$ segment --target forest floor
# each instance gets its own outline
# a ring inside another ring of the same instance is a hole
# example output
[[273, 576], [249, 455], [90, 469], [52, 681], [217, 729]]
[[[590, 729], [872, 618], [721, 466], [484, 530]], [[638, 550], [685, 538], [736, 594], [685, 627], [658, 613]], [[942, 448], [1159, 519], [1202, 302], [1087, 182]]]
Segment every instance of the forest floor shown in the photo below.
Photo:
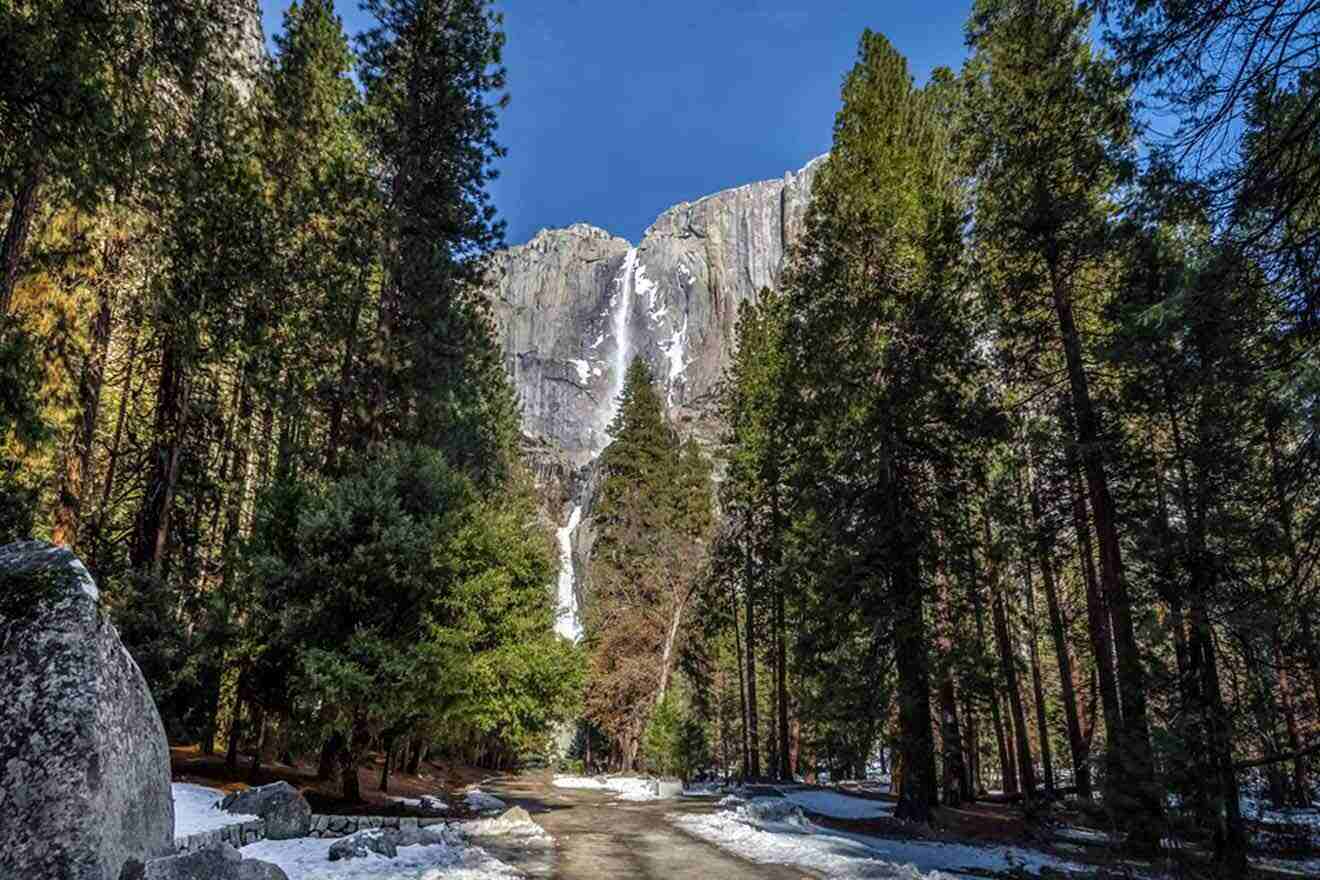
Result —
[[[1164, 876], [1171, 867], [1126, 858], [1080, 816], [1057, 816], [1062, 828], [1032, 827], [1012, 805], [981, 802], [956, 809], [938, 808], [933, 827], [916, 829], [884, 813], [865, 809], [865, 799], [892, 805], [890, 796], [819, 786], [755, 787], [742, 793], [750, 798], [783, 797], [801, 805], [814, 830], [817, 863], [801, 860], [804, 837], [797, 828], [756, 827], [718, 803], [719, 797], [644, 801], [621, 800], [609, 790], [557, 788], [549, 771], [493, 776], [488, 771], [459, 765], [425, 763], [419, 775], [391, 773], [387, 792], [379, 792], [380, 758], [376, 755], [359, 771], [363, 803], [346, 803], [334, 783], [317, 783], [315, 765], [264, 764], [251, 785], [284, 780], [302, 789], [316, 813], [348, 815], [424, 815], [402, 800], [436, 795], [452, 806], [446, 818], [462, 819], [477, 815], [464, 804], [463, 791], [476, 786], [511, 805], [522, 806], [555, 841], [552, 853], [503, 848], [498, 839], [480, 841], [491, 854], [532, 878], [634, 877], [639, 878], [779, 878], [896, 876], [871, 872], [866, 863], [874, 859], [967, 877], [1006, 877], [993, 854], [1010, 854], [1037, 869], [1068, 867], [1045, 875], [1077, 877]], [[172, 748], [173, 779], [223, 790], [240, 789], [250, 784], [247, 757], [234, 774], [227, 771], [223, 755], [204, 756], [195, 748]], [[1310, 876], [1311, 863], [1258, 859], [1250, 876], [1261, 878]], [[812, 809], [814, 799], [844, 795], [863, 807], [856, 815]], [[1179, 855], [1185, 869], [1204, 862], [1203, 855], [1189, 849]]]
[[173, 746], [171, 750], [172, 779], [176, 782], [188, 782], [228, 791], [285, 780], [300, 789], [311, 805], [314, 813], [329, 815], [420, 815], [417, 811], [398, 799], [415, 799], [425, 795], [439, 796], [452, 806], [448, 817], [463, 818], [469, 816], [459, 792], [490, 775], [490, 771], [460, 765], [425, 762], [417, 775], [395, 772], [389, 775], [387, 792], [380, 792], [381, 757], [372, 754], [359, 770], [359, 781], [363, 801], [355, 803], [344, 800], [337, 781], [317, 781], [315, 764], [303, 763], [292, 765], [276, 762], [263, 764], [254, 778], [249, 773], [250, 758], [244, 755], [236, 772], [231, 773], [225, 765], [224, 754], [204, 755], [194, 746]]

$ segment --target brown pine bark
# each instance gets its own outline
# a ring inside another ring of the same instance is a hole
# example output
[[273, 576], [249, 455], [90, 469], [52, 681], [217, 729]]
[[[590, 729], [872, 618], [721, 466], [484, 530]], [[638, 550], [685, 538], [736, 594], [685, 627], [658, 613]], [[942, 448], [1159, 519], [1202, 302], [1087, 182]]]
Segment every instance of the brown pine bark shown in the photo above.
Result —
[[730, 592], [735, 640], [735, 656], [738, 676], [740, 711], [741, 771], [745, 778], [750, 771], [749, 724], [748, 704], [743, 665], [743, 655], [740, 617], [736, 589], [731, 586]]
[[167, 549], [174, 495], [178, 485], [183, 439], [187, 424], [187, 378], [182, 356], [173, 342], [167, 338], [163, 347], [157, 396], [150, 469], [137, 520], [131, 559], [134, 569], [148, 569], [157, 577], [161, 573]]
[[1151, 853], [1159, 850], [1164, 815], [1162, 793], [1155, 780], [1155, 764], [1150, 737], [1146, 699], [1146, 673], [1142, 665], [1122, 559], [1116, 513], [1105, 469], [1099, 421], [1093, 405], [1070, 295], [1061, 282], [1057, 256], [1051, 252], [1048, 257], [1054, 303], [1064, 350], [1076, 426], [1076, 439], [1095, 522], [1100, 561], [1100, 584], [1110, 612], [1118, 671], [1118, 687], [1123, 713], [1120, 739], [1122, 776], [1121, 783], [1130, 794], [1134, 806], [1127, 817], [1127, 844], [1133, 848]]
[[1008, 698], [1013, 729], [1018, 779], [1025, 803], [1035, 799], [1036, 783], [1034, 765], [1029, 744], [1021, 693], [1018, 681], [1016, 661], [1012, 652], [1012, 643], [1009, 632], [1004, 591], [999, 583], [999, 551], [994, 541], [991, 515], [987, 504], [983, 517], [984, 538], [988, 556], [987, 579], [992, 598], [991, 614], [994, 627], [1001, 674]]
[[955, 690], [952, 675], [947, 672], [941, 679], [939, 690], [943, 769], [942, 788], [944, 806], [956, 807], [973, 799], [969, 769], [965, 761], [962, 733], [960, 728]]
[[915, 551], [910, 550], [896, 567], [892, 578], [894, 606], [894, 644], [898, 684], [899, 748], [904, 774], [904, 786], [895, 814], [897, 819], [921, 823], [929, 822], [932, 808], [938, 803], [938, 782], [935, 770], [933, 730], [931, 724], [929, 671], [927, 657], [929, 647], [925, 629], [923, 593]]
[[756, 684], [756, 676], [755, 643], [756, 643], [754, 589], [752, 579], [752, 558], [748, 550], [745, 557], [746, 576], [745, 583], [745, 618], [746, 634], [745, 641], [747, 676], [748, 739], [749, 755], [749, 776], [753, 779], [759, 779], [761, 775]]
[[1040, 568], [1056, 662], [1059, 672], [1074, 784], [1080, 797], [1090, 799], [1092, 793], [1089, 760], [1089, 745], [1083, 736], [1073, 676], [1073, 667], [1060, 607], [1054, 569], [1054, 556], [1051, 542], [1045, 532], [1042, 515], [1042, 508], [1033, 465], [1029, 457], [1028, 483], [1030, 504], [1037, 540], [1036, 547], [1037, 561]]
[[45, 169], [42, 162], [36, 160], [27, 170], [16, 194], [4, 235], [0, 242], [0, 317], [10, 314], [19, 272], [39, 200], [39, 191], [45, 177]]
[[1072, 512], [1080, 566], [1086, 591], [1086, 608], [1097, 683], [1106, 731], [1106, 778], [1105, 792], [1108, 797], [1120, 783], [1122, 771], [1120, 765], [1119, 752], [1122, 727], [1122, 714], [1114, 662], [1110, 620], [1107, 606], [1101, 591], [1095, 568], [1086, 498], [1081, 489], [1075, 447], [1066, 442]]
[[1044, 790], [1047, 796], [1054, 797], [1054, 774], [1051, 748], [1038, 646], [1038, 637], [1035, 614], [1035, 596], [1029, 561], [1024, 561], [1024, 586], [1026, 598], [1028, 629], [1029, 652], [1037, 728], [1044, 778]]
[[[997, 690], [992, 692], [990, 701], [992, 716], [992, 725], [995, 733], [1000, 772], [1004, 792], [1008, 794], [1017, 793], [1017, 775], [1008, 746], [1005, 734]], [[990, 644], [987, 636], [979, 588], [976, 583], [974, 564], [971, 593], [976, 621], [979, 644], [988, 648]], [[987, 546], [986, 553], [990, 552]]]
[[98, 310], [91, 323], [90, 346], [79, 372], [78, 395], [79, 410], [69, 445], [64, 452], [64, 465], [52, 537], [54, 543], [70, 547], [78, 546], [82, 526], [84, 502], [88, 489], [86, 484], [90, 475], [96, 428], [99, 416], [106, 362], [112, 330], [111, 299], [107, 284], [103, 284], [98, 299]]

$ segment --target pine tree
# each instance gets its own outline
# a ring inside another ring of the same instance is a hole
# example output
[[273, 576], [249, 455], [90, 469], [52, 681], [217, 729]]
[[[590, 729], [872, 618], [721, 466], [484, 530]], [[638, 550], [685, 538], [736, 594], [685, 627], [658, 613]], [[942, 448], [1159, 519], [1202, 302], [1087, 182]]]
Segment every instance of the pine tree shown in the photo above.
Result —
[[1113, 208], [1109, 192], [1129, 169], [1132, 126], [1126, 95], [1112, 63], [1096, 56], [1086, 39], [1090, 16], [1067, 0], [986, 0], [975, 5], [968, 40], [974, 51], [966, 72], [969, 144], [978, 182], [975, 224], [979, 256], [1002, 285], [987, 291], [1004, 302], [1006, 334], [1024, 338], [1041, 330], [1032, 317], [1042, 305], [1052, 308], [1056, 320], [1053, 334], [1069, 380], [1073, 436], [1096, 529], [1100, 589], [1112, 617], [1121, 717], [1112, 698], [1105, 706], [1112, 761], [1107, 778], [1107, 801], [1127, 826], [1130, 844], [1151, 851], [1157, 850], [1163, 807], [1156, 782], [1147, 708], [1146, 676], [1137, 642], [1132, 592], [1122, 556], [1120, 525], [1111, 483], [1112, 455], [1102, 435], [1102, 417], [1086, 366], [1086, 337], [1078, 319], [1090, 279], [1103, 263]]
[[589, 570], [591, 590], [586, 610], [586, 629], [590, 655], [586, 700], [587, 714], [612, 735], [621, 767], [634, 768], [648, 717], [668, 691], [686, 636], [686, 617], [702, 578], [712, 520], [710, 466], [693, 440], [682, 442], [665, 419], [662, 396], [647, 365], [639, 357], [631, 363], [609, 432], [614, 439], [601, 456], [602, 481], [592, 518], [597, 533]]
[[969, 393], [977, 369], [972, 319], [960, 279], [961, 195], [951, 154], [950, 127], [958, 103], [946, 72], [923, 91], [915, 88], [903, 58], [881, 36], [867, 32], [862, 38], [858, 62], [845, 81], [843, 108], [836, 119], [834, 148], [817, 178], [805, 236], [786, 289], [793, 398], [787, 418], [804, 511], [814, 522], [818, 589], [837, 593], [839, 606], [855, 605], [872, 631], [890, 633], [897, 672], [901, 789], [898, 816], [924, 823], [938, 798], [930, 704], [930, 649], [926, 619], [940, 551], [932, 536], [943, 520], [952, 532], [958, 494], [941, 488], [956, 485], [957, 451], [984, 429], [983, 414]]

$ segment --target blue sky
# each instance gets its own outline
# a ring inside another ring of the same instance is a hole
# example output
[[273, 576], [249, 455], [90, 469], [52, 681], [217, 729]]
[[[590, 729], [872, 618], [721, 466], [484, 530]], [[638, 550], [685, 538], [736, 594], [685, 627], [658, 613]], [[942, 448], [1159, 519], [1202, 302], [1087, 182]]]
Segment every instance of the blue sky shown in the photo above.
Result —
[[[958, 68], [965, 54], [962, 27], [971, 1], [943, 0], [641, 0], [500, 0], [508, 41], [506, 59], [512, 103], [502, 119], [500, 139], [510, 151], [492, 191], [513, 243], [525, 242], [540, 228], [586, 221], [635, 242], [660, 212], [671, 205], [746, 182], [781, 176], [828, 149], [843, 75], [852, 64], [859, 35], [867, 26], [886, 35], [907, 57], [919, 82], [940, 64]], [[367, 23], [355, 0], [336, 0], [350, 34]], [[277, 29], [288, 0], [262, 0], [267, 36]]]

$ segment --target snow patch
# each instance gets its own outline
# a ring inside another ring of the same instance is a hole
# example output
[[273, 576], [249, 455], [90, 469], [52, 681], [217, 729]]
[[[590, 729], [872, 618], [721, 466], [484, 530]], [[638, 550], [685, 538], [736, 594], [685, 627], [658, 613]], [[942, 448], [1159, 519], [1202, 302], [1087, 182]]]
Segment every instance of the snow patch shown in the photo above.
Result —
[[725, 798], [725, 809], [710, 815], [670, 814], [665, 817], [679, 828], [757, 863], [789, 865], [832, 878], [891, 878], [895, 880], [954, 880], [955, 873], [967, 871], [1000, 872], [1020, 868], [1037, 874], [1044, 867], [1064, 871], [1084, 868], [1032, 850], [1016, 847], [978, 847], [961, 844], [893, 840], [826, 830], [801, 817], [801, 807], [781, 798]]
[[574, 366], [578, 374], [580, 382], [587, 382], [590, 374], [590, 365], [587, 360], [579, 359], [573, 359], [571, 358], [566, 361]]
[[366, 857], [329, 862], [329, 850], [335, 839], [300, 838], [280, 841], [266, 840], [243, 847], [240, 851], [244, 858], [257, 859], [275, 864], [287, 874], [290, 880], [488, 880], [523, 877], [521, 872], [495, 858], [480, 847], [469, 844], [456, 834], [445, 834], [443, 843], [399, 847], [397, 858], [390, 859], [370, 852]]
[[647, 801], [659, 799], [652, 780], [638, 777], [590, 777], [555, 775], [553, 785], [560, 788], [604, 790], [614, 792], [620, 800], [631, 801]]
[[229, 826], [259, 820], [257, 816], [224, 812], [219, 809], [219, 804], [226, 795], [225, 791], [188, 783], [171, 783], [175, 818], [174, 835], [176, 839], [203, 832], [217, 830]]
[[830, 791], [807, 790], [795, 791], [783, 791], [785, 799], [813, 813], [840, 819], [857, 819], [883, 817], [892, 815], [896, 807], [896, 803], [854, 797]]

